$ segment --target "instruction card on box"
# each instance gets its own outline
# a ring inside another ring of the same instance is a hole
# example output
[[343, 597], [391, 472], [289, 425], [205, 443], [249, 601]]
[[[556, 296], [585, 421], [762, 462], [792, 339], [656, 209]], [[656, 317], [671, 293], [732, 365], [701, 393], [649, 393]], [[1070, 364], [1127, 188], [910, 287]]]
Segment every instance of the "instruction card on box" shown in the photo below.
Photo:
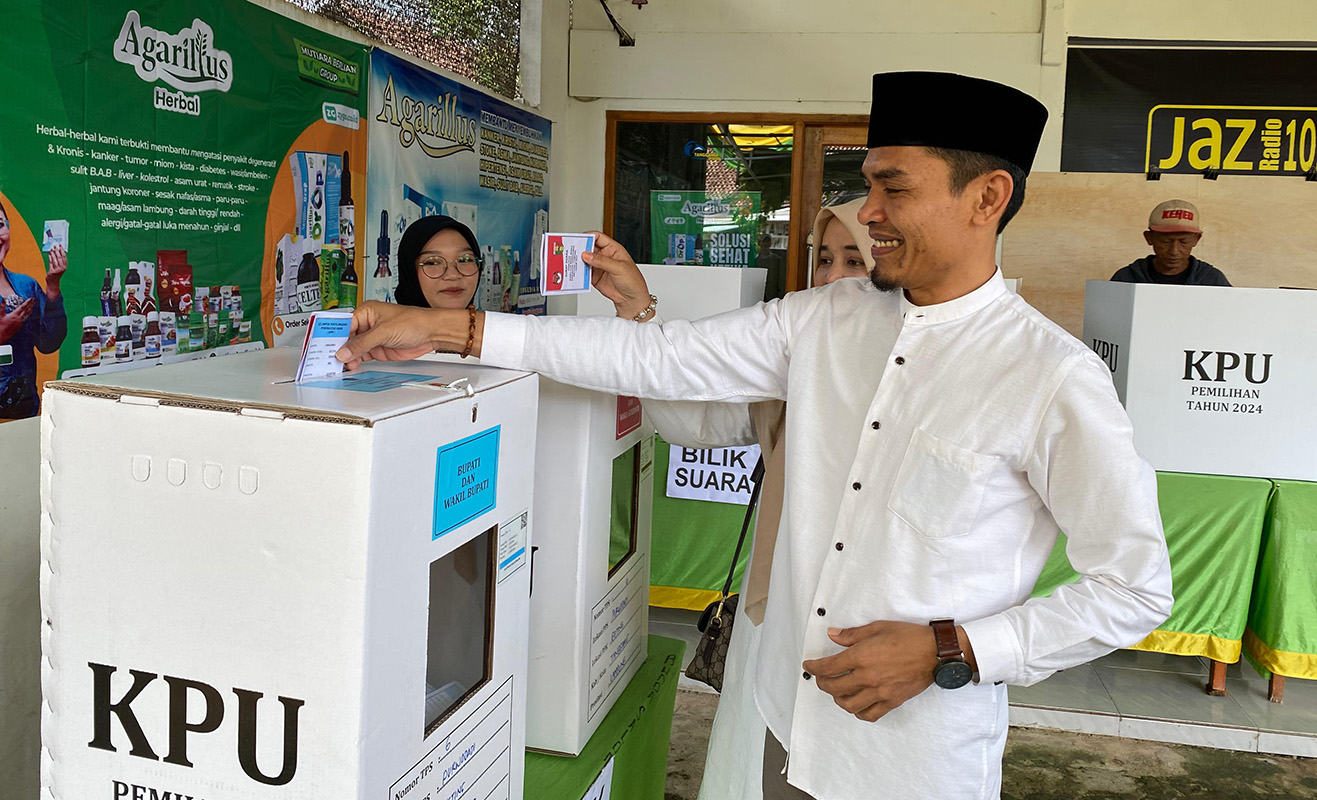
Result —
[[588, 234], [545, 233], [541, 243], [541, 262], [544, 266], [542, 295], [587, 293], [591, 289], [590, 268], [582, 259], [582, 253], [593, 250], [595, 236]]
[[498, 553], [497, 582], [501, 583], [526, 564], [527, 558], [527, 547], [529, 535], [529, 510], [523, 512], [500, 526], [498, 537]]

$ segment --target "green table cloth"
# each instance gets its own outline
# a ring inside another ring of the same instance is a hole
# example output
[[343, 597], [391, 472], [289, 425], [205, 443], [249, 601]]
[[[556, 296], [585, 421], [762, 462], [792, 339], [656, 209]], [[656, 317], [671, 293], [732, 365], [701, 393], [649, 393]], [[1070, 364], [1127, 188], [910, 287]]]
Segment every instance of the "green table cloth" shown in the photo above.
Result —
[[[1170, 619], [1133, 648], [1179, 655], [1196, 655], [1227, 663], [1239, 661], [1262, 537], [1273, 486], [1270, 480], [1177, 473], [1158, 473], [1159, 503], [1170, 557], [1175, 602]], [[1061, 535], [1035, 586], [1033, 597], [1048, 596], [1059, 586], [1079, 579], [1065, 555], [1065, 536]]]
[[[726, 580], [745, 515], [745, 506], [697, 500], [675, 499], [665, 496], [669, 457], [669, 444], [656, 436], [651, 545], [651, 605], [694, 610], [702, 610], [717, 599]], [[737, 591], [750, 555], [750, 536], [739, 558], [732, 591]]]
[[619, 697], [581, 753], [576, 758], [533, 753], [526, 754], [525, 796], [537, 800], [580, 800], [600, 775], [610, 757], [614, 759], [611, 797], [617, 800], [664, 800], [668, 754], [677, 686], [685, 649], [683, 641], [650, 635], [648, 639], [648, 658]]
[[1276, 481], [1270, 516], [1263, 537], [1245, 637], [1245, 651], [1251, 663], [1263, 674], [1270, 672], [1289, 677], [1317, 679], [1317, 482]]

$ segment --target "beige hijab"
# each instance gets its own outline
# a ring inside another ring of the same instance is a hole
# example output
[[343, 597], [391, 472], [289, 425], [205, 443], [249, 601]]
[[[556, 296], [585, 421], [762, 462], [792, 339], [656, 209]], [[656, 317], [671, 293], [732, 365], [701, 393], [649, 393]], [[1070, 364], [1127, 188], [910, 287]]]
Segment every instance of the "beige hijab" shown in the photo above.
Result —
[[[859, 211], [866, 199], [862, 197], [843, 204], [823, 207], [817, 214], [814, 222], [812, 236], [813, 250], [816, 254], [820, 246], [828, 223], [834, 218], [845, 227], [857, 245], [867, 270], [871, 271], [874, 267], [874, 260], [869, 246], [870, 241], [867, 226], [858, 220]], [[813, 273], [812, 267], [810, 271], [811, 277]]]
[[[755, 625], [761, 624], [766, 606], [773, 556], [782, 513], [785, 483], [785, 448], [781, 437], [784, 431], [786, 408], [784, 402], [775, 400], [752, 404], [749, 409], [753, 428], [760, 443], [765, 465], [748, 578], [740, 604]], [[821, 208], [814, 221], [813, 240], [816, 249], [821, 241], [826, 225], [834, 218], [845, 226], [858, 245], [866, 266], [872, 271], [874, 263], [870, 249], [864, 245], [869, 241], [867, 227], [858, 221], [858, 213], [865, 200], [861, 198], [847, 203]]]

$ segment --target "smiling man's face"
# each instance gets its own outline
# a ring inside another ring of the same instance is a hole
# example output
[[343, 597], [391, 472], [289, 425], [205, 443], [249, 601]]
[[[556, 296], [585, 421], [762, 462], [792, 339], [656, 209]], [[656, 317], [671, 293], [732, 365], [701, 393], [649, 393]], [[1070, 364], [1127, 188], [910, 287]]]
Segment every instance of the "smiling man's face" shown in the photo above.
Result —
[[973, 247], [974, 192], [952, 193], [949, 167], [945, 161], [917, 145], [870, 148], [862, 168], [869, 193], [858, 219], [868, 227], [875, 264], [871, 279], [876, 287], [883, 291], [928, 289], [940, 285]]

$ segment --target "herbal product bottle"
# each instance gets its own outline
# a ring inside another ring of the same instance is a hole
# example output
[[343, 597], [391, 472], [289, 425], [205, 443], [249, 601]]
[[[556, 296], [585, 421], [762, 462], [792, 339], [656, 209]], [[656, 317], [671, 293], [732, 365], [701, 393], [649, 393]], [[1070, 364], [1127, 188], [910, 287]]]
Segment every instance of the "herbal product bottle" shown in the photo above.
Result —
[[111, 269], [106, 267], [104, 280], [100, 292], [101, 310], [101, 314], [105, 316], [117, 316], [117, 311], [112, 310], [111, 304], [112, 290]]
[[349, 254], [344, 272], [340, 279], [339, 288], [339, 306], [346, 308], [355, 308], [358, 300], [358, 277], [354, 267], [354, 260]]
[[145, 355], [147, 359], [159, 359], [162, 351], [162, 336], [159, 324], [159, 314], [154, 310], [146, 314], [147, 321], [144, 335]]
[[83, 321], [83, 333], [81, 343], [81, 364], [83, 368], [99, 366], [101, 362], [101, 343], [98, 316], [84, 316]]
[[116, 352], [115, 350], [116, 362], [123, 363], [131, 360], [133, 355], [133, 338], [131, 328], [131, 319], [125, 315], [120, 315], [117, 320], [117, 327], [115, 339]]
[[305, 252], [299, 265], [297, 277], [297, 310], [303, 313], [312, 312], [321, 310], [320, 282], [320, 267], [315, 254], [311, 252]]

